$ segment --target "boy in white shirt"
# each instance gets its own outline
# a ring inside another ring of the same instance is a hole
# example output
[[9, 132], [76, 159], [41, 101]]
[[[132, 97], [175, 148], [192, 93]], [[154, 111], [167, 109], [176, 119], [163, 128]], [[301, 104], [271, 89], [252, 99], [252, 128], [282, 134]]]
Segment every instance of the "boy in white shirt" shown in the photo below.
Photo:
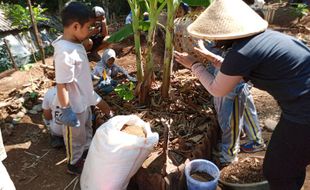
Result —
[[[51, 135], [51, 146], [54, 148], [62, 148], [64, 145], [63, 137], [63, 133], [64, 125], [56, 120], [56, 116], [60, 114], [61, 110], [60, 110], [59, 106], [54, 105], [54, 100], [57, 94], [57, 90], [55, 86], [53, 86], [45, 93], [42, 105], [45, 125], [49, 128]], [[96, 99], [98, 103], [96, 106], [98, 107], [101, 112], [105, 114], [106, 118], [110, 118], [113, 117], [113, 113], [111, 110], [109, 106], [100, 96], [96, 94], [97, 98]]]
[[65, 6], [61, 14], [62, 22], [64, 29], [63, 35], [61, 36], [53, 42], [54, 49], [55, 71], [57, 87], [57, 97], [54, 104], [59, 106], [60, 110], [59, 115], [55, 115], [56, 121], [65, 125], [64, 141], [65, 141], [68, 162], [67, 167], [67, 172], [71, 174], [79, 174], [82, 172], [83, 164], [83, 160], [82, 156], [83, 152], [89, 148], [92, 136], [91, 113], [90, 105], [96, 105], [96, 96], [94, 92], [90, 75], [90, 70], [89, 63], [85, 49], [81, 43], [87, 38], [91, 30], [94, 20], [92, 17], [92, 12], [83, 4], [76, 2], [68, 2]]
[[57, 90], [55, 86], [51, 88], [45, 93], [42, 105], [43, 111], [44, 121], [45, 125], [49, 128], [51, 136], [51, 146], [54, 148], [60, 148], [64, 146], [63, 135], [63, 131], [62, 133], [63, 128], [63, 124], [56, 121], [55, 116], [60, 114], [61, 110], [60, 112], [59, 106], [54, 105], [53, 102], [57, 93]]

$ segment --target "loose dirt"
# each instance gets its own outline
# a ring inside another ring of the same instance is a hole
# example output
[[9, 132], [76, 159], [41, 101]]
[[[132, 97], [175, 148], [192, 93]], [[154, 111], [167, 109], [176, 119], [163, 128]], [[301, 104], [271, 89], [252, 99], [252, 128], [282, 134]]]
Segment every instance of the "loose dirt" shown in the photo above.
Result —
[[214, 180], [214, 176], [213, 178], [210, 174], [203, 172], [196, 171], [196, 172], [191, 173], [191, 175], [190, 175], [193, 179], [203, 182], [208, 182]]
[[221, 172], [220, 179], [225, 182], [232, 183], [243, 184], [259, 182], [265, 180], [263, 176], [263, 158], [253, 157], [248, 157], [246, 158], [241, 159], [237, 162], [229, 165], [221, 170]]

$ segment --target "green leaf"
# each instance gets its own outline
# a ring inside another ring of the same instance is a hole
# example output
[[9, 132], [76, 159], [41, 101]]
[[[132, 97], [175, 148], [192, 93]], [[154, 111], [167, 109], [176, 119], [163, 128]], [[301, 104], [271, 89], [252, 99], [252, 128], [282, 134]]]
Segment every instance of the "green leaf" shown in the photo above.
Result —
[[118, 96], [124, 100], [129, 101], [133, 99], [134, 97], [134, 93], [133, 88], [134, 90], [134, 84], [131, 82], [128, 83], [130, 84], [119, 84], [114, 90]]
[[24, 64], [26, 65], [22, 65], [20, 69], [20, 70], [24, 71], [28, 71], [35, 65], [33, 64]]
[[[114, 43], [118, 43], [125, 39], [134, 34], [131, 24], [128, 24], [116, 32], [112, 34], [111, 35], [107, 42]], [[150, 22], [148, 21], [139, 21], [139, 30], [145, 31], [149, 31], [148, 30], [150, 26]]]
[[30, 94], [30, 98], [33, 99], [35, 99], [38, 95], [38, 93], [36, 92], [31, 92]]
[[111, 35], [109, 39], [107, 39], [107, 42], [113, 43], [117, 43], [120, 42], [125, 39], [131, 35], [135, 34], [133, 32], [132, 25], [130, 24], [125, 25], [123, 28], [122, 28], [116, 32]]
[[131, 93], [129, 93], [125, 94], [125, 96], [123, 98], [124, 100], [129, 101], [133, 99], [134, 97], [135, 96]]
[[183, 2], [188, 4], [190, 6], [202, 6], [207, 7], [211, 4], [212, 0], [183, 0]]
[[150, 21], [149, 20], [147, 21], [140, 21], [139, 24], [139, 30], [144, 31], [148, 31], [148, 30], [150, 26]]
[[133, 91], [131, 90], [133, 90], [135, 86], [133, 82], [130, 82], [129, 85], [129, 90]]
[[[5, 16], [11, 20], [12, 20], [12, 26], [15, 26], [19, 28], [20, 29], [28, 28], [31, 27], [32, 23], [31, 22], [30, 12], [28, 7], [24, 7], [18, 4], [3, 4], [2, 6], [7, 8], [5, 8], [3, 9], [5, 13]], [[35, 20], [38, 21], [42, 21], [49, 20], [41, 14], [48, 9], [44, 8], [42, 8], [38, 6], [39, 7], [32, 7]]]

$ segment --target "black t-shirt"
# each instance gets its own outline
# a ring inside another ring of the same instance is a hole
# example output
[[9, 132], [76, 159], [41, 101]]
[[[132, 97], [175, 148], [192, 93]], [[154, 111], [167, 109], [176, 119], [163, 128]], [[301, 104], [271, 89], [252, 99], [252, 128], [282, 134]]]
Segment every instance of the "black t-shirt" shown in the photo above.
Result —
[[284, 116], [289, 120], [300, 123], [310, 123], [310, 49], [297, 39], [281, 33], [269, 30], [252, 37], [241, 39], [235, 42], [225, 58], [221, 68], [221, 72], [227, 75], [236, 76], [243, 76], [245, 80], [250, 80], [257, 88], [268, 91], [278, 102], [282, 110]]

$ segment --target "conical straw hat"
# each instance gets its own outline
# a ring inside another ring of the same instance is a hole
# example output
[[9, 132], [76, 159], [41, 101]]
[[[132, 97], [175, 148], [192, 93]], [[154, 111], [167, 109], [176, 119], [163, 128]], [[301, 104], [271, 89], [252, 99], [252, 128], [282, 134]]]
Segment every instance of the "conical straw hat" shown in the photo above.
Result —
[[261, 32], [265, 31], [268, 27], [268, 23], [264, 20], [254, 11], [245, 3], [241, 0], [214, 0], [214, 2], [187, 28], [188, 32], [193, 36], [199, 38], [213, 40], [226, 40], [242, 38], [254, 35]]

